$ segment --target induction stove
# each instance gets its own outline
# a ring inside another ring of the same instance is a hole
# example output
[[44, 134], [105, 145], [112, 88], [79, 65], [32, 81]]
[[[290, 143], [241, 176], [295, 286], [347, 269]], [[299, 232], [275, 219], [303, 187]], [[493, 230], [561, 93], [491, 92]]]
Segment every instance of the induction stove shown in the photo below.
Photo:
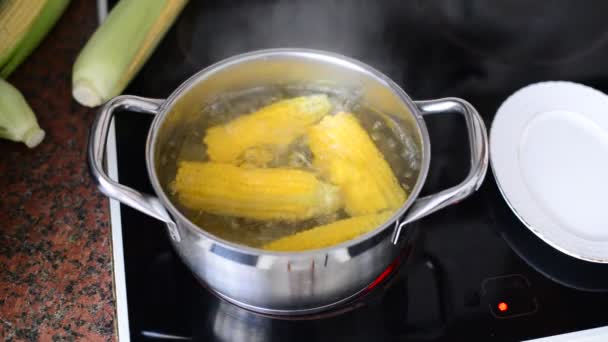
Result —
[[[210, 341], [458, 341], [463, 340], [508, 341], [548, 337], [553, 341], [594, 338], [608, 340], [608, 318], [603, 309], [608, 306], [608, 266], [581, 261], [559, 253], [535, 237], [509, 210], [490, 171], [479, 191], [469, 198], [411, 225], [416, 241], [406, 262], [398, 263], [368, 293], [333, 312], [295, 320], [256, 314], [223, 301], [199, 283], [175, 254], [163, 223], [111, 200], [112, 233], [118, 334], [121, 341], [193, 340]], [[571, 80], [608, 91], [608, 44], [603, 44], [608, 25], [596, 13], [602, 9], [587, 7], [570, 8], [569, 2], [556, 1], [550, 9], [517, 1], [499, 1], [491, 8], [482, 1], [429, 2], [409, 1], [191, 1], [125, 93], [165, 99], [182, 81], [201, 69], [230, 55], [263, 48], [296, 46], [329, 50], [362, 60], [390, 76], [415, 100], [454, 96], [468, 100], [477, 108], [489, 129], [498, 105], [512, 92], [529, 83], [551, 79]], [[153, 116], [138, 113], [118, 112], [108, 139], [107, 160], [109, 173], [121, 183], [152, 194], [145, 167], [145, 140]], [[457, 115], [429, 118], [427, 122], [432, 145], [430, 170], [422, 195], [429, 194], [459, 183], [467, 174], [469, 163], [465, 123]], [[541, 12], [543, 21], [533, 20]]]

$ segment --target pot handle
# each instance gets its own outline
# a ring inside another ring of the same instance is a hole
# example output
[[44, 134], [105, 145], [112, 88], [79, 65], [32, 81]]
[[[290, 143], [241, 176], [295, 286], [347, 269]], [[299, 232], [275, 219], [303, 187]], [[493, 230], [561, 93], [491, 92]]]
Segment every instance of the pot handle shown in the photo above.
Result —
[[122, 109], [135, 112], [151, 114], [155, 115], [159, 113], [160, 107], [164, 101], [160, 99], [152, 99], [126, 95], [122, 95], [113, 98], [109, 101], [100, 109], [96, 118], [92, 125], [89, 137], [88, 146], [88, 160], [90, 171], [100, 190], [105, 195], [166, 223], [172, 238], [179, 242], [179, 236], [174, 222], [158, 198], [152, 195], [146, 194], [121, 184], [111, 179], [104, 170], [103, 164], [108, 132], [115, 110]]
[[472, 194], [480, 187], [485, 177], [488, 166], [488, 140], [486, 128], [481, 117], [474, 107], [466, 101], [458, 98], [446, 98], [437, 100], [421, 101], [414, 101], [422, 115], [441, 114], [456, 112], [463, 115], [466, 123], [468, 133], [471, 162], [471, 168], [465, 180], [455, 186], [434, 194], [419, 198], [415, 201], [405, 215], [397, 224], [392, 240], [396, 245], [402, 232], [408, 223], [415, 221], [447, 206], [456, 203]]

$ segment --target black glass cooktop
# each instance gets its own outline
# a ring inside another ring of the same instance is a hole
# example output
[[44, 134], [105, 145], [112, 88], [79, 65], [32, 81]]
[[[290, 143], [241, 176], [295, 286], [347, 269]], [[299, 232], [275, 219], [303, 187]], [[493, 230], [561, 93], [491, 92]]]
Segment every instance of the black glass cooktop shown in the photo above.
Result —
[[[416, 244], [408, 264], [402, 264], [364, 299], [345, 307], [342, 313], [316, 319], [282, 320], [255, 315], [218, 299], [197, 282], [173, 252], [162, 223], [122, 205], [121, 209], [130, 335], [136, 341], [180, 339], [210, 341], [427, 341], [480, 340], [511, 341], [547, 336], [607, 325], [608, 287], [608, 266], [588, 263], [565, 256], [540, 241], [514, 217], [500, 195], [490, 170], [481, 190], [468, 199], [411, 225], [417, 231]], [[193, 73], [227, 56], [256, 49], [275, 47], [308, 47], [334, 51], [362, 60], [387, 74], [415, 99], [455, 96], [468, 100], [479, 110], [489, 128], [496, 109], [512, 91], [530, 83], [545, 80], [570, 80], [608, 91], [608, 23], [604, 17], [608, 3], [600, 1], [575, 5], [572, 1], [557, 1], [544, 5], [522, 1], [298, 1], [192, 1], [125, 94], [163, 98]], [[465, 127], [458, 116], [442, 116], [428, 120], [432, 149], [431, 171], [422, 193], [431, 193], [455, 184], [467, 174], [468, 157]], [[119, 181], [143, 191], [152, 192], [144, 165], [144, 145], [151, 118], [148, 114], [117, 113], [116, 124]]]

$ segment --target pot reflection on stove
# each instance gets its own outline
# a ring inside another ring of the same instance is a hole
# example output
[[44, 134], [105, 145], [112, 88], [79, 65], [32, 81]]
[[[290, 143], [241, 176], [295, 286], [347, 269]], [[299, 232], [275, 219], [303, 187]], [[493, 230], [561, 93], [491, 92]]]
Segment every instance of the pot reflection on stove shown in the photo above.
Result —
[[212, 324], [213, 334], [215, 338], [220, 341], [251, 342], [260, 342], [270, 340], [271, 323], [265, 318], [246, 311], [235, 306], [225, 301], [221, 301], [215, 313]]
[[[142, 291], [136, 291], [143, 297], [131, 296], [131, 304], [137, 305], [140, 300], [146, 303], [142, 321], [137, 319], [133, 321], [139, 327], [139, 336], [151, 341], [161, 340], [232, 341], [333, 341], [347, 340], [351, 341], [390, 340], [433, 340], [445, 334], [446, 310], [442, 270], [440, 260], [417, 250], [406, 249], [399, 259], [394, 262], [374, 285], [352, 301], [332, 310], [312, 315], [291, 317], [287, 316], [269, 316], [249, 311], [220, 299], [199, 282], [173, 252], [158, 254], [144, 271], [147, 276]], [[418, 225], [413, 226], [418, 232]]]
[[142, 336], [149, 339], [160, 340], [165, 340], [184, 341], [189, 341], [193, 339], [189, 337], [175, 335], [144, 330], [141, 333]]
[[219, 341], [244, 341], [249, 342], [279, 340], [313, 340], [334, 341], [344, 339], [359, 341], [366, 341], [373, 337], [383, 340], [395, 339], [404, 340], [414, 339], [419, 340], [431, 340], [441, 337], [445, 331], [445, 307], [441, 290], [438, 261], [425, 255], [408, 265], [395, 265], [393, 272], [371, 289], [369, 293], [342, 307], [330, 312], [303, 317], [271, 317], [248, 311], [224, 301], [219, 303], [211, 316], [213, 337]]
[[[365, 291], [358, 297], [333, 310], [306, 316], [269, 316], [248, 311], [218, 298], [195, 278], [174, 252], [158, 254], [144, 271], [147, 276], [144, 280], [143, 292], [138, 291], [143, 297], [131, 296], [131, 303], [135, 304], [140, 300], [147, 304], [139, 334], [146, 340], [247, 341], [334, 341], [347, 340], [351, 341], [390, 340], [430, 340], [443, 336], [445, 324], [445, 304], [441, 293], [445, 288], [441, 278], [442, 270], [440, 260], [417, 250], [405, 249], [403, 254]], [[418, 236], [418, 224], [414, 223], [412, 238]]]

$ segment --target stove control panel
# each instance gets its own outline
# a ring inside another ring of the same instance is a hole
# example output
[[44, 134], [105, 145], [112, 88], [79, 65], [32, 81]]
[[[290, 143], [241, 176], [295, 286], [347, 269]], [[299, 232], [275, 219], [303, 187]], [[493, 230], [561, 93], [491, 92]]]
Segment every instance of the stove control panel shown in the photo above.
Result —
[[514, 274], [484, 279], [481, 285], [481, 292], [482, 302], [486, 304], [492, 316], [498, 319], [506, 319], [530, 315], [536, 313], [539, 305], [538, 300], [532, 291], [529, 280], [522, 275], [518, 274]]

